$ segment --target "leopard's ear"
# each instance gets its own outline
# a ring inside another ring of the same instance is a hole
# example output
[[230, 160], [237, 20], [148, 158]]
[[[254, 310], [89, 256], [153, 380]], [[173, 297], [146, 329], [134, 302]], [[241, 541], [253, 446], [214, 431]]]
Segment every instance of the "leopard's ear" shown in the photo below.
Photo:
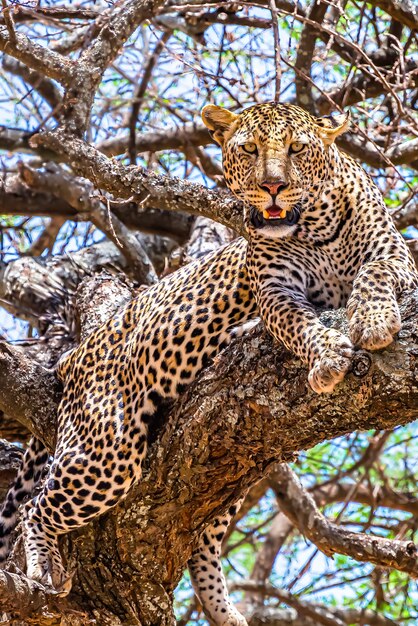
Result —
[[337, 137], [347, 131], [350, 125], [350, 112], [345, 112], [330, 116], [326, 116], [315, 119], [319, 132], [319, 134], [326, 145], [329, 145], [333, 143]]
[[203, 109], [201, 114], [203, 122], [208, 128], [213, 139], [221, 146], [223, 145], [225, 133], [226, 133], [239, 116], [221, 107], [214, 105], [206, 105]]

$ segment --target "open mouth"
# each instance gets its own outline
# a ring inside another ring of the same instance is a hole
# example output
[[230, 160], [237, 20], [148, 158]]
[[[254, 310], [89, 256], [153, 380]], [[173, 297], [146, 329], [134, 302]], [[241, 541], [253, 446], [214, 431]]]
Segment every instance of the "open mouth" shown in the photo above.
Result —
[[250, 216], [252, 225], [256, 228], [261, 228], [265, 226], [294, 225], [299, 221], [300, 215], [300, 208], [296, 205], [290, 209], [283, 209], [275, 205], [273, 205], [263, 210], [261, 214], [255, 207], [251, 207]]
[[266, 219], [283, 219], [286, 217], [287, 213], [286, 209], [284, 209], [274, 204], [273, 205], [263, 210], [263, 217]]

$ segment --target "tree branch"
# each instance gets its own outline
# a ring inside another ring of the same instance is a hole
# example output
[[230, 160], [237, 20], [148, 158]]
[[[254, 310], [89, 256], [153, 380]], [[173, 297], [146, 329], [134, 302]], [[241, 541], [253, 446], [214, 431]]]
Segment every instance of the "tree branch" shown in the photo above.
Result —
[[111, 212], [110, 200], [104, 208], [98, 195], [93, 193], [91, 187], [83, 181], [75, 178], [56, 166], [49, 172], [43, 172], [31, 168], [27, 165], [20, 163], [19, 170], [24, 182], [32, 189], [42, 189], [49, 185], [62, 198], [86, 219], [90, 221], [105, 234], [118, 248], [126, 258], [134, 276], [140, 283], [151, 284], [157, 281], [155, 270], [140, 240]]
[[95, 148], [79, 139], [70, 137], [61, 130], [36, 135], [31, 141], [32, 146], [45, 145], [61, 155], [74, 170], [90, 180], [98, 187], [103, 189], [117, 197], [134, 199], [144, 208], [156, 205], [162, 209], [173, 211], [182, 211], [197, 215], [203, 215], [232, 228], [240, 234], [246, 235], [243, 224], [243, 215], [242, 204], [233, 198], [231, 192], [206, 189], [200, 185], [179, 179], [162, 176], [135, 166], [123, 166], [107, 158]]
[[309, 19], [313, 22], [319, 23], [317, 27], [310, 23], [306, 23], [303, 28], [300, 39], [295, 64], [295, 69], [300, 70], [296, 72], [295, 79], [297, 102], [303, 107], [313, 114], [315, 114], [314, 105], [314, 99], [312, 95], [312, 87], [310, 82], [304, 79], [304, 75], [311, 77], [311, 69], [315, 48], [316, 40], [321, 30], [319, 26], [324, 19], [328, 7], [327, 3], [320, 0], [314, 0], [311, 6], [309, 14]]
[[[64, 337], [74, 338], [74, 317], [73, 298], [78, 285], [88, 276], [115, 267], [128, 274], [129, 268], [126, 258], [114, 244], [108, 241], [103, 241], [70, 254], [39, 259], [23, 257], [5, 264], [0, 264], [0, 304], [13, 315], [28, 322], [44, 334], [52, 325], [54, 334], [60, 334]], [[144, 235], [131, 233], [148, 253], [152, 261], [161, 263], [161, 248], [155, 245]], [[48, 342], [52, 338], [48, 332]], [[168, 246], [167, 253], [172, 250]]]
[[59, 385], [52, 373], [26, 357], [23, 351], [6, 343], [4, 340], [0, 340], [0, 410], [8, 414], [28, 428], [34, 434], [45, 442], [52, 451], [55, 446], [55, 428], [54, 424], [59, 398]]
[[143, 74], [140, 82], [134, 94], [132, 108], [128, 125], [129, 129], [129, 146], [128, 150], [131, 164], [136, 164], [137, 149], [135, 140], [136, 138], [136, 127], [140, 110], [143, 103], [143, 99], [145, 94], [154, 69], [162, 52], [171, 36], [171, 31], [165, 31], [158, 41], [152, 53], [149, 57], [143, 69]]
[[[53, 110], [59, 108], [62, 101], [60, 91], [52, 81], [48, 79], [41, 73], [29, 68], [24, 64], [10, 57], [6, 56], [3, 60], [3, 68], [7, 71], [22, 78], [27, 83], [32, 86], [49, 105]], [[54, 117], [59, 118], [58, 112], [56, 110]]]
[[[192, 124], [186, 124], [182, 127], [164, 130], [160, 131], [137, 133], [135, 139], [135, 143], [136, 151], [140, 153], [147, 152], [156, 152], [164, 150], [173, 150], [178, 149], [182, 150], [190, 146], [204, 146], [213, 143], [206, 127], [200, 123], [194, 123]], [[127, 152], [130, 138], [128, 134], [107, 139], [96, 147], [107, 156], [115, 156]]]
[[371, 4], [380, 8], [388, 13], [392, 17], [401, 23], [407, 26], [413, 31], [418, 30], [418, 12], [417, 7], [413, 0], [370, 0]]
[[298, 479], [289, 466], [281, 465], [271, 474], [271, 485], [275, 493], [282, 511], [290, 518], [294, 525], [326, 555], [330, 556], [337, 552], [351, 557], [359, 561], [371, 562], [382, 567], [391, 567], [407, 573], [413, 577], [418, 579], [418, 559], [417, 548], [413, 542], [393, 540], [349, 531], [326, 519], [317, 507], [313, 498], [302, 486]]
[[[88, 216], [87, 212], [79, 211], [57, 194], [56, 177], [45, 169], [38, 178], [39, 187], [35, 190], [24, 184], [19, 176], [12, 176], [7, 178], [4, 187], [0, 186], [0, 212], [5, 215], [43, 216], [50, 217], [58, 216], [74, 220], [84, 219]], [[145, 233], [169, 237], [180, 245], [184, 245], [189, 236], [194, 219], [185, 213], [163, 211], [147, 204], [147, 211], [137, 202], [129, 201], [125, 202], [113, 201], [110, 196], [105, 201], [109, 200], [111, 211], [127, 226], [132, 229], [138, 229]], [[63, 185], [82, 187], [82, 198], [96, 192], [90, 181], [78, 179], [67, 174], [65, 180], [62, 180], [58, 189]]]
[[27, 37], [21, 33], [16, 32], [14, 42], [11, 38], [6, 26], [0, 26], [0, 50], [14, 57], [26, 65], [30, 68], [43, 74], [49, 78], [56, 80], [64, 85], [70, 84], [73, 76], [74, 64], [71, 60], [63, 56], [32, 41]]
[[[285, 603], [288, 599], [289, 605], [296, 608], [284, 609], [269, 606], [260, 606], [246, 613], [247, 619], [250, 626], [322, 626], [328, 615], [334, 626], [352, 624], [364, 626], [399, 626], [399, 622], [394, 621], [369, 609], [344, 609], [301, 601], [294, 595], [286, 593], [271, 586], [250, 585], [245, 582], [241, 587], [251, 589], [253, 593], [263, 594], [272, 597], [276, 597]], [[308, 617], [307, 611], [313, 616]]]

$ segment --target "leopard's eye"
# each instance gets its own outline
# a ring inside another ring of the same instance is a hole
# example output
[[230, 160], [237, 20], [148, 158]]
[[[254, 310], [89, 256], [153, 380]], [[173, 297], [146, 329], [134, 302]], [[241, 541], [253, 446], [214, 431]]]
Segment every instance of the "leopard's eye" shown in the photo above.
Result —
[[300, 153], [307, 147], [306, 144], [299, 142], [294, 142], [290, 145], [289, 152], [291, 154], [298, 154]]
[[244, 152], [254, 155], [258, 153], [257, 147], [255, 143], [253, 142], [248, 142], [240, 146]]

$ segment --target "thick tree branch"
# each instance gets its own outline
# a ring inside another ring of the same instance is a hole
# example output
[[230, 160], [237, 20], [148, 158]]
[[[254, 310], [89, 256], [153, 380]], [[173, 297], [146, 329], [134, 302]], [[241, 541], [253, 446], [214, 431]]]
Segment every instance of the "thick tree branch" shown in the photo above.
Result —
[[33, 136], [34, 132], [30, 132], [16, 128], [8, 128], [10, 127], [0, 125], [0, 150], [11, 152], [34, 154], [46, 160], [58, 160], [58, 155], [51, 151], [42, 149], [35, 149], [29, 145], [29, 139]]
[[141, 80], [134, 94], [131, 112], [129, 120], [129, 148], [128, 150], [131, 164], [136, 164], [137, 149], [135, 141], [136, 137], [136, 128], [139, 114], [147, 88], [152, 76], [153, 71], [158, 60], [172, 34], [171, 31], [165, 31], [158, 41], [152, 53], [144, 66]]
[[418, 499], [411, 493], [405, 493], [391, 489], [386, 485], [378, 485], [374, 486], [373, 490], [367, 485], [363, 484], [359, 485], [355, 485], [347, 483], [338, 482], [322, 486], [316, 486], [308, 492], [312, 495], [317, 506], [322, 506], [336, 502], [345, 502], [349, 498], [351, 502], [355, 502], [373, 507], [386, 507], [411, 513], [414, 517], [418, 517]]
[[373, 167], [380, 168], [388, 167], [388, 161], [394, 165], [408, 165], [418, 170], [418, 139], [412, 139], [390, 149], [385, 152], [379, 152], [376, 148], [373, 143], [355, 134], [347, 134], [338, 138], [337, 142], [340, 148], [352, 156]]
[[[181, 150], [186, 153], [192, 147], [204, 146], [213, 143], [206, 128], [199, 124], [194, 124], [166, 131], [156, 131], [137, 134], [135, 146], [138, 153], [171, 150]], [[418, 151], [414, 140], [406, 141], [395, 148], [391, 148], [382, 155], [371, 142], [367, 143], [353, 134], [347, 134], [336, 141], [345, 152], [371, 166], [387, 168], [389, 159], [395, 165], [406, 165], [418, 169]], [[58, 154], [53, 150], [43, 147], [37, 139], [31, 141], [33, 134], [27, 133], [18, 129], [9, 129], [0, 127], [0, 149], [16, 152], [22, 152], [35, 153], [47, 160], [59, 162], [67, 159], [63, 153]], [[107, 156], [113, 156], [127, 153], [129, 142], [128, 134], [106, 140], [96, 147]], [[372, 93], [363, 93], [361, 98], [357, 88], [348, 91], [348, 87], [343, 91], [330, 94], [330, 98], [335, 100], [337, 104], [348, 106], [357, 102], [364, 97], [371, 97]], [[318, 106], [322, 114], [329, 113], [331, 106], [329, 99], [324, 97], [318, 100]], [[381, 94], [384, 89], [379, 81], [374, 80], [374, 94]], [[347, 102], [341, 100], [348, 93]], [[358, 85], [363, 85], [363, 81], [359, 81]]]
[[326, 12], [328, 7], [327, 3], [320, 0], [314, 0], [311, 6], [309, 14], [309, 18], [312, 22], [316, 22], [319, 26], [315, 26], [311, 23], [306, 23], [302, 31], [299, 43], [295, 65], [296, 72], [295, 79], [297, 102], [303, 107], [314, 114], [314, 100], [312, 96], [312, 88], [311, 83], [304, 78], [304, 76], [311, 77], [311, 68], [315, 49], [316, 39], [321, 31], [320, 26], [325, 17]]
[[[128, 198], [137, 202], [143, 209], [157, 205], [163, 210], [187, 212], [195, 215], [203, 215], [234, 229], [237, 233], [246, 236], [242, 218], [243, 212], [241, 203], [234, 199], [229, 192], [207, 189], [197, 184], [182, 180], [162, 176], [135, 166], [123, 166], [107, 158], [95, 148], [78, 139], [68, 136], [60, 130], [34, 136], [30, 142], [35, 146], [43, 145], [59, 153], [75, 171], [89, 179], [97, 186], [119, 198]], [[397, 148], [393, 155], [398, 164], [403, 158], [410, 162], [416, 148], [415, 140], [411, 140], [412, 147]], [[355, 141], [355, 137], [341, 142], [343, 148]], [[359, 145], [364, 157], [365, 148]]]
[[42, 189], [49, 184], [56, 193], [80, 213], [85, 220], [89, 220], [107, 236], [125, 256], [134, 276], [140, 283], [151, 284], [156, 282], [157, 278], [154, 268], [141, 241], [111, 212], [110, 200], [106, 207], [102, 206], [100, 197], [91, 190], [85, 181], [74, 178], [55, 166], [50, 172], [41, 172], [21, 163], [19, 170], [24, 181], [31, 189]]
[[96, 23], [100, 28], [97, 36], [89, 46], [82, 53], [77, 62], [77, 72], [73, 74], [71, 82], [64, 98], [65, 116], [65, 126], [67, 131], [81, 137], [87, 128], [89, 120], [94, 97], [105, 71], [118, 55], [121, 48], [140, 24], [154, 15], [159, 7], [163, 4], [163, 0], [128, 0], [122, 5], [116, 3], [106, 15], [102, 15]]
[[179, 179], [162, 176], [136, 166], [123, 166], [107, 158], [95, 148], [76, 138], [70, 137], [60, 130], [48, 132], [33, 137], [31, 141], [34, 146], [45, 145], [62, 155], [75, 171], [89, 179], [98, 187], [103, 189], [117, 197], [134, 199], [144, 208], [157, 205], [159, 208], [171, 211], [182, 211], [197, 215], [203, 215], [234, 229], [237, 233], [245, 235], [242, 217], [242, 204], [234, 199], [229, 192], [206, 189], [200, 185]]
[[[200, 123], [186, 124], [182, 127], [157, 131], [151, 131], [136, 134], [135, 143], [136, 151], [140, 153], [145, 152], [155, 152], [163, 150], [167, 150], [184, 149], [190, 146], [204, 146], [213, 143], [206, 127]], [[127, 152], [130, 138], [128, 133], [126, 134], [107, 139], [96, 147], [107, 156], [115, 156]]]
[[54, 374], [26, 357], [22, 350], [7, 344], [4, 340], [0, 340], [0, 409], [21, 423], [40, 438], [53, 450], [55, 439], [55, 429], [54, 424], [59, 398], [59, 385], [55, 378]]
[[[74, 320], [73, 297], [78, 286], [88, 275], [100, 273], [102, 270], [117, 269], [129, 274], [129, 266], [125, 257], [115, 245], [108, 241], [104, 241], [73, 253], [41, 259], [23, 257], [5, 264], [0, 264], [0, 304], [13, 315], [28, 322], [43, 333], [52, 325], [54, 334], [60, 333], [65, 336], [74, 337]], [[131, 233], [146, 250], [161, 272], [165, 257], [162, 252], [168, 255], [174, 248], [167, 242], [159, 242], [144, 235]], [[49, 342], [52, 335], [47, 332]]]
[[[42, 586], [20, 574], [17, 574], [2, 570], [0, 570], [0, 598], [8, 598], [7, 607], [8, 611], [22, 618], [27, 614], [42, 610], [45, 606], [47, 601], [47, 595]], [[43, 620], [37, 623], [41, 626], [49, 622]]]
[[[86, 219], [88, 215], [87, 211], [79, 210], [73, 206], [57, 194], [56, 177], [46, 170], [42, 170], [42, 188], [34, 189], [29, 188], [18, 176], [8, 177], [3, 189], [0, 184], [0, 213], [7, 215], [23, 215], [28, 216], [63, 217], [73, 220]], [[105, 198], [106, 204], [108, 200], [112, 213], [131, 229], [137, 229], [146, 233], [169, 237], [182, 246], [188, 239], [194, 218], [184, 213], [176, 212], [170, 212], [150, 207], [145, 210], [139, 203], [131, 201], [121, 202], [112, 200], [110, 196]], [[59, 187], [65, 185], [79, 187], [82, 194], [81, 198], [97, 193], [89, 181], [76, 179], [67, 175], [61, 182]], [[70, 188], [67, 193], [72, 193]]]
[[[373, 75], [363, 73], [360, 68], [359, 73], [350, 81], [341, 85], [326, 95], [322, 94], [315, 100], [315, 104], [320, 114], [325, 115], [331, 112], [334, 102], [334, 106], [348, 107], [364, 100], [378, 96], [386, 92], [386, 87]], [[400, 76], [396, 75], [387, 77], [393, 88], [399, 91], [409, 89], [418, 85], [417, 62], [412, 59], [405, 59], [404, 74]], [[394, 64], [397, 60], [393, 48], [388, 48], [383, 52], [386, 52], [386, 57], [380, 59], [383, 65], [386, 65], [392, 69]]]
[[[418, 512], [418, 499], [411, 494], [394, 491], [386, 485], [371, 486], [363, 484], [357, 485], [350, 483], [338, 481], [324, 485], [315, 485], [309, 492], [318, 508], [328, 504], [338, 502], [356, 502], [376, 508], [380, 506], [408, 512], [417, 518]], [[251, 580], [257, 583], [265, 583], [268, 579], [278, 554], [289, 535], [295, 527], [293, 523], [283, 512], [279, 511], [273, 521], [270, 529], [258, 553], [251, 575]], [[248, 589], [245, 600], [246, 605], [254, 603], [254, 593]], [[268, 476], [270, 484], [274, 482], [275, 474], [274, 472]], [[277, 472], [286, 474], [289, 469], [279, 467]]]

